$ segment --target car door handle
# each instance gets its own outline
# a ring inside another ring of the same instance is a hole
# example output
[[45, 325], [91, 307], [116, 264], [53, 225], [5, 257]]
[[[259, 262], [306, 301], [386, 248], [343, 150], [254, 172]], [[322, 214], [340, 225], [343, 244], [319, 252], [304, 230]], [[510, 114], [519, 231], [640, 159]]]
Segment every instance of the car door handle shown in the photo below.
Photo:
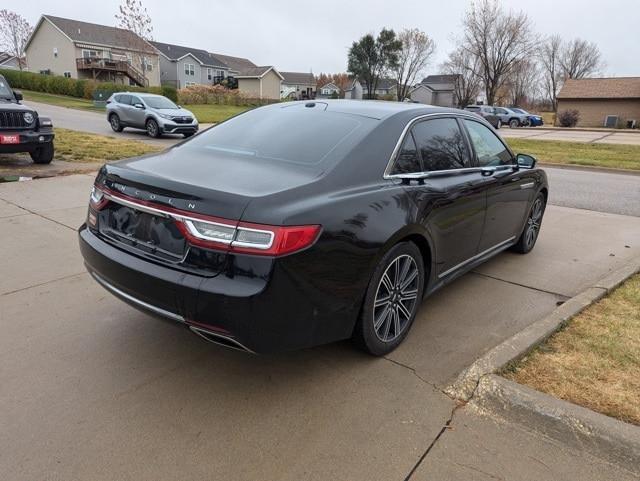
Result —
[[481, 175], [484, 176], [491, 176], [495, 173], [496, 169], [495, 167], [485, 167], [481, 168]]

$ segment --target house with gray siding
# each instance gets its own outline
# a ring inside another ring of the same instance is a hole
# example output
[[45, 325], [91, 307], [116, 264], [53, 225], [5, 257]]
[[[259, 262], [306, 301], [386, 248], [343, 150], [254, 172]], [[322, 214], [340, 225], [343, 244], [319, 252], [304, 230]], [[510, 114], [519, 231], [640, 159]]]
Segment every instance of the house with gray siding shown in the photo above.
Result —
[[229, 66], [215, 54], [199, 49], [152, 41], [151, 43], [159, 53], [160, 61], [160, 83], [171, 85], [177, 88], [182, 88], [192, 85], [213, 85], [219, 83], [227, 77], [231, 75]]
[[[391, 79], [380, 78], [373, 93], [373, 98], [379, 98], [391, 96], [394, 97], [397, 95], [397, 83], [395, 80]], [[349, 87], [345, 91], [345, 99], [358, 99], [356, 100], [368, 99], [371, 97], [365, 83], [357, 79], [353, 79]]]
[[98, 81], [107, 81], [124, 85], [160, 86], [159, 57], [155, 49], [144, 39], [129, 30], [48, 15], [42, 15], [29, 38], [25, 48], [27, 68], [32, 72], [82, 79], [92, 79]]
[[447, 74], [445, 75], [431, 75], [426, 77], [409, 92], [410, 97], [412, 101], [435, 106], [448, 107], [457, 107], [459, 103], [456, 95], [457, 85], [461, 76], [457, 74]]
[[297, 72], [289, 72], [279, 71], [283, 78], [281, 85], [281, 98], [288, 98], [297, 100], [304, 99], [313, 99], [316, 95], [316, 81], [314, 75], [311, 73]]

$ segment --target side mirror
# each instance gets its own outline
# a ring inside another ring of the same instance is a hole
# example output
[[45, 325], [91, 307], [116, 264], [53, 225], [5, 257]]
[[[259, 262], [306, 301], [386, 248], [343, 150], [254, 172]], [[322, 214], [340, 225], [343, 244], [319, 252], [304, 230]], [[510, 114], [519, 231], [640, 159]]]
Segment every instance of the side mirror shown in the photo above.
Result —
[[13, 93], [16, 100], [17, 101], [19, 102], [23, 100], [23, 96], [22, 92], [17, 90], [13, 90]]
[[145, 106], [141, 103], [137, 103], [133, 105], [136, 108], [141, 109], [145, 109]]
[[534, 156], [526, 154], [517, 154], [516, 159], [518, 167], [520, 167], [530, 169], [534, 168], [536, 164], [537, 160]]

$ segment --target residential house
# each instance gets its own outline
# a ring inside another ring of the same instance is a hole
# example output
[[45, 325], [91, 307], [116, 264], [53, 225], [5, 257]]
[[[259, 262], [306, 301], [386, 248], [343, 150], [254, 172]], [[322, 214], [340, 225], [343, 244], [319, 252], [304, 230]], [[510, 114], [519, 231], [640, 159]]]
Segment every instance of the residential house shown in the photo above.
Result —
[[26, 49], [26, 60], [29, 71], [81, 79], [92, 79], [100, 81], [108, 81], [125, 85], [160, 86], [159, 56], [154, 47], [145, 40], [129, 30], [47, 15], [42, 15], [27, 42]]
[[253, 98], [280, 100], [281, 84], [283, 77], [273, 66], [258, 66], [245, 69], [235, 76], [238, 82], [238, 89], [246, 95]]
[[328, 98], [333, 97], [340, 96], [341, 91], [339, 87], [333, 83], [329, 82], [318, 89], [317, 96], [319, 98]]
[[316, 97], [316, 81], [314, 75], [311, 73], [297, 72], [285, 72], [281, 71], [280, 73], [283, 78], [281, 85], [281, 98], [302, 99], [311, 99]]
[[634, 125], [640, 128], [640, 77], [617, 77], [615, 78], [600, 78], [570, 79], [565, 82], [557, 97], [557, 113], [568, 110], [577, 110], [579, 114], [578, 127], [628, 127]]
[[[397, 94], [397, 82], [392, 79], [388, 79], [380, 78], [374, 92], [374, 97], [377, 98], [395, 98]], [[345, 99], [355, 99], [360, 100], [364, 98], [367, 99], [371, 97], [369, 94], [366, 84], [364, 82], [354, 78], [349, 87], [345, 91]]]
[[24, 69], [26, 62], [24, 58], [21, 60], [17, 57], [6, 52], [0, 52], [0, 69], [12, 69], [19, 70], [21, 62]]
[[234, 76], [240, 74], [240, 73], [252, 68], [257, 67], [253, 62], [246, 58], [232, 56], [216, 53], [211, 53], [213, 55], [229, 67], [229, 75]]
[[410, 97], [412, 101], [430, 105], [453, 108], [458, 106], [458, 101], [456, 92], [460, 79], [460, 75], [456, 74], [449, 74], [445, 75], [431, 75], [423, 79], [421, 83], [415, 86], [410, 92]]
[[210, 85], [217, 84], [230, 75], [230, 67], [213, 54], [204, 50], [160, 42], [150, 41], [160, 55], [160, 83], [171, 85], [177, 88], [182, 88], [195, 84]]

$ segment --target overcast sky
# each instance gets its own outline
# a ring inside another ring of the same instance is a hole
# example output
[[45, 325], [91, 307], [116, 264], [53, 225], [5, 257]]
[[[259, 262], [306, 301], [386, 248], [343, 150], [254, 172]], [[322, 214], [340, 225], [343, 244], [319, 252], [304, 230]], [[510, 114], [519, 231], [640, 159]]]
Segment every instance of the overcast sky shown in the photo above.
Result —
[[[345, 72], [347, 51], [353, 41], [369, 32], [377, 33], [384, 26], [398, 30], [416, 27], [426, 32], [435, 39], [437, 46], [436, 56], [426, 73], [437, 73], [438, 66], [455, 46], [455, 36], [459, 35], [462, 15], [469, 5], [469, 0], [391, 0], [299, 2], [279, 0], [181, 0], [143, 0], [154, 23], [153, 40], [201, 48], [214, 52], [245, 57], [260, 65], [273, 65], [282, 71]], [[525, 10], [540, 35], [558, 33], [567, 38], [580, 37], [598, 43], [607, 64], [603, 74], [614, 76], [640, 76], [640, 0], [503, 0], [504, 7]], [[113, 26], [120, 0], [51, 0], [47, 2], [12, 2], [10, 7], [27, 18], [34, 25], [43, 13]]]

